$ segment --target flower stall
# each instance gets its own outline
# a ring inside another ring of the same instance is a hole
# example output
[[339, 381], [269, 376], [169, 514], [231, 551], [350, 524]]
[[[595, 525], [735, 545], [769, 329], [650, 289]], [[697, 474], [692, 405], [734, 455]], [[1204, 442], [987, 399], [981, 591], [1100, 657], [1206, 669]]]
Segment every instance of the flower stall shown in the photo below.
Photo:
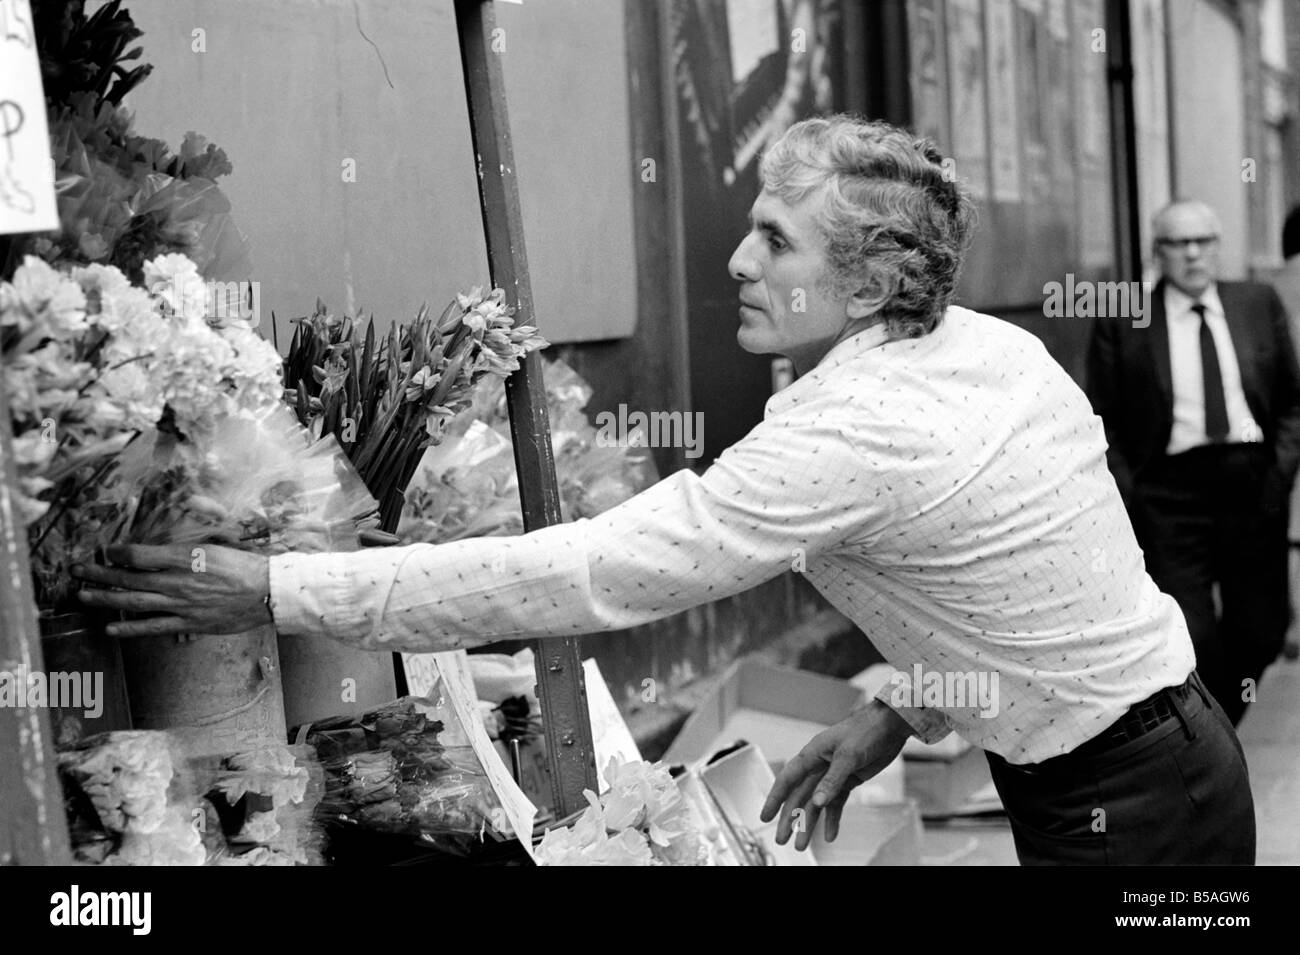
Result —
[[[0, 527], [4, 536], [3, 655], [29, 672], [93, 671], [106, 679], [97, 713], [35, 707], [0, 709], [0, 757], [24, 771], [5, 775], [0, 862], [63, 861], [115, 864], [309, 864], [323, 861], [325, 837], [355, 850], [333, 858], [375, 858], [374, 841], [387, 837], [447, 855], [491, 857], [483, 837], [514, 835], [541, 862], [692, 862], [701, 859], [683, 800], [664, 770], [611, 762], [599, 787], [577, 640], [550, 640], [535, 653], [538, 715], [549, 768], [552, 832], [543, 838], [482, 728], [463, 660], [407, 661], [408, 696], [397, 696], [392, 657], [279, 638], [271, 626], [240, 634], [114, 640], [76, 600], [70, 569], [124, 543], [190, 543], [196, 571], [210, 542], [262, 552], [335, 551], [476, 533], [527, 531], [609, 506], [645, 485], [632, 465], [567, 438], [564, 486], [557, 480], [549, 410], [560, 398], [544, 384], [535, 325], [500, 62], [489, 53], [494, 24], [491, 2], [455, 3], [492, 288], [463, 290], [439, 313], [425, 307], [380, 333], [373, 318], [334, 314], [323, 304], [297, 321], [285, 355], [247, 322], [246, 301], [221, 296], [222, 280], [247, 268], [248, 248], [218, 180], [233, 167], [224, 150], [191, 132], [177, 148], [140, 134], [122, 99], [149, 75], [130, 13], [116, 0], [86, 14], [79, 0], [36, 7], [10, 2], [4, 41], [38, 77], [0, 74], [0, 82], [27, 90], [27, 117], [44, 112], [49, 126], [29, 122], [23, 149], [44, 149], [54, 183], [6, 181], [4, 234], [0, 239]], [[517, 479], [457, 487], [427, 456], [452, 435], [453, 454], [467, 452], [473, 440], [508, 431]], [[492, 379], [504, 383], [504, 417], [477, 398]], [[362, 677], [350, 707], [336, 703], [340, 672]], [[44, 214], [13, 199], [27, 188], [55, 202]], [[497, 518], [503, 492], [522, 502], [522, 521]], [[560, 368], [565, 389], [582, 390], [571, 370]]]

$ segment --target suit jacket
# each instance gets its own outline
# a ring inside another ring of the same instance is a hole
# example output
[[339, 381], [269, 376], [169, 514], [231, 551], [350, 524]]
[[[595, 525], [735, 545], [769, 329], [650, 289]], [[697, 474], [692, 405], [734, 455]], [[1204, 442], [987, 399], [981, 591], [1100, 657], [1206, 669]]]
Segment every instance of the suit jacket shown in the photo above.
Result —
[[[1173, 422], [1173, 396], [1167, 319], [1164, 304], [1164, 281], [1159, 282], [1150, 296], [1148, 328], [1134, 328], [1131, 321], [1109, 318], [1095, 320], [1088, 357], [1086, 391], [1097, 414], [1103, 419], [1108, 443], [1108, 462], [1126, 501], [1144, 466], [1166, 454]], [[1300, 376], [1284, 307], [1276, 292], [1267, 284], [1219, 281], [1217, 288], [1235, 351], [1247, 405], [1275, 456], [1273, 484], [1288, 489], [1300, 462]]]

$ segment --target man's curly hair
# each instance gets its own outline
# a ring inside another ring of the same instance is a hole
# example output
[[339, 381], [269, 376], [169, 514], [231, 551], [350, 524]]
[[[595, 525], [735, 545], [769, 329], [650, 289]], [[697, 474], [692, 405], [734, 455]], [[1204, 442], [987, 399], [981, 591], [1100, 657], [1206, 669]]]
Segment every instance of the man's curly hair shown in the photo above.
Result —
[[933, 143], [885, 123], [840, 115], [805, 120], [792, 126], [764, 155], [759, 170], [764, 187], [792, 205], [822, 189], [821, 229], [827, 240], [829, 265], [827, 283], [836, 294], [849, 294], [871, 284], [886, 291], [889, 300], [882, 311], [890, 338], [916, 338], [935, 330], [950, 302], [974, 225], [974, 206], [943, 165], [943, 157]]

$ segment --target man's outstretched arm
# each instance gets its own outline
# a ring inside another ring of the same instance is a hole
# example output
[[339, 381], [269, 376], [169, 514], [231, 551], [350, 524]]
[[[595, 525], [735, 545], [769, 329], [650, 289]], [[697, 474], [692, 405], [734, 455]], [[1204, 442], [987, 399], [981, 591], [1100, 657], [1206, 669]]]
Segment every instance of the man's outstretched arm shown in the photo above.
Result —
[[173, 632], [227, 632], [255, 617], [266, 622], [266, 597], [282, 633], [327, 636], [362, 648], [419, 652], [466, 647], [510, 637], [543, 637], [626, 628], [747, 590], [789, 568], [800, 554], [807, 558], [870, 532], [889, 520], [888, 497], [874, 480], [873, 461], [850, 436], [861, 412], [840, 399], [812, 397], [799, 411], [765, 420], [702, 475], [683, 470], [602, 515], [512, 538], [482, 538], [441, 545], [422, 544], [338, 554], [289, 554], [265, 559], [208, 546], [204, 572], [191, 569], [191, 546], [134, 549], [114, 556], [124, 564], [163, 568], [156, 573], [98, 567], [80, 571], [89, 580], [128, 591], [88, 591], [86, 603], [163, 614], [117, 628], [121, 635]]

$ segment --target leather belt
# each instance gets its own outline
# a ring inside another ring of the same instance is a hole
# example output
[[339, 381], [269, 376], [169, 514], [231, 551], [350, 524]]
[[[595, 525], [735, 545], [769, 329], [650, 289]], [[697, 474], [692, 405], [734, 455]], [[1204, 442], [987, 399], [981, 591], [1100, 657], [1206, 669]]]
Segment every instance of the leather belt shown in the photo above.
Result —
[[1071, 751], [1067, 756], [1094, 756], [1137, 739], [1178, 716], [1178, 705], [1186, 701], [1194, 691], [1193, 676], [1178, 686], [1161, 689], [1146, 699], [1133, 705], [1119, 720], [1100, 734]]

